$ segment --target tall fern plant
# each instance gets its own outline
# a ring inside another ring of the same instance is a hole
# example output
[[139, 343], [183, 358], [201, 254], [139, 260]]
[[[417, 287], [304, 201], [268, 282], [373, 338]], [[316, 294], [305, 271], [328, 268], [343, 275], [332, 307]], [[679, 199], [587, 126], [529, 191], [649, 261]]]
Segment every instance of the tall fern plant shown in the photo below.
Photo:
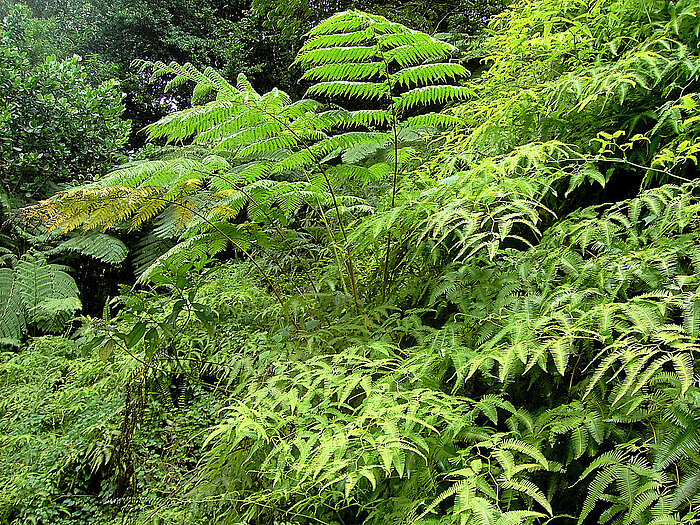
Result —
[[[390, 206], [395, 207], [401, 159], [406, 159], [410, 142], [417, 136], [459, 123], [459, 119], [447, 114], [438, 112], [425, 112], [425, 108], [442, 106], [446, 103], [467, 99], [470, 92], [468, 88], [449, 83], [466, 76], [468, 72], [461, 64], [446, 62], [455, 49], [451, 45], [382, 17], [357, 11], [348, 11], [337, 14], [322, 22], [309, 32], [309, 39], [302, 48], [295, 62], [305, 70], [303, 79], [315, 82], [307, 91], [306, 96], [346, 101], [357, 107], [368, 106], [362, 109], [341, 112], [336, 125], [343, 128], [361, 128], [386, 130], [387, 135], [378, 142], [363, 144], [362, 148], [355, 147], [344, 156], [344, 160], [362, 160], [363, 154], [369, 156], [382, 147], [388, 147], [390, 153], [388, 170], [392, 179]], [[385, 296], [388, 276], [391, 239], [389, 235], [385, 253], [382, 300]], [[356, 173], [357, 167], [344, 166], [340, 169], [347, 173]]]
[[321, 209], [332, 203], [336, 209], [349, 203], [303, 177], [279, 162], [319, 136], [308, 122], [318, 104], [307, 99], [293, 103], [285, 93], [275, 89], [263, 95], [258, 94], [243, 75], [232, 85], [211, 68], [201, 72], [190, 64], [144, 63], [156, 77], [167, 75], [172, 77], [165, 89], [187, 82], [194, 82], [193, 103], [209, 98], [214, 100], [169, 115], [148, 127], [149, 138], [181, 145], [152, 159], [135, 161], [119, 168], [94, 184], [66, 192], [29, 210], [29, 216], [40, 216], [47, 227], [67, 232], [76, 229], [90, 230], [120, 227], [134, 230], [153, 224], [156, 241], [171, 238], [180, 240], [175, 246], [151, 260], [141, 277], [146, 280], [160, 263], [168, 259], [178, 264], [185, 259], [222, 251], [229, 243], [251, 260], [283, 303], [271, 276], [254, 260], [253, 251], [259, 248], [259, 230], [266, 227], [283, 228], [293, 213], [306, 203]]

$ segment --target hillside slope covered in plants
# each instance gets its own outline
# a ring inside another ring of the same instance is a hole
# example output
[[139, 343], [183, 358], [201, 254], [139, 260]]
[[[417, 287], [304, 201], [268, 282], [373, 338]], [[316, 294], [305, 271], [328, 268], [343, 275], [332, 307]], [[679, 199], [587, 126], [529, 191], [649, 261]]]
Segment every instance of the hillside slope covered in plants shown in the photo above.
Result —
[[[309, 87], [301, 99], [276, 88], [261, 94], [243, 73], [233, 82], [213, 68], [159, 61], [139, 63], [140, 72], [167, 81], [166, 89], [191, 89], [192, 105], [147, 126], [150, 146], [107, 174], [20, 210], [15, 227], [43, 235], [58, 248], [6, 254], [0, 273], [1, 344], [0, 377], [0, 521], [5, 523], [360, 524], [692, 524], [700, 521], [700, 388], [697, 377], [700, 328], [700, 189], [697, 177], [700, 123], [700, 4], [691, 0], [534, 0], [513, 5], [490, 20], [486, 33], [455, 45], [375, 14], [352, 10], [334, 14], [312, 27], [294, 62]], [[133, 268], [134, 279], [96, 315], [79, 317], [78, 283], [52, 257], [67, 252]]]

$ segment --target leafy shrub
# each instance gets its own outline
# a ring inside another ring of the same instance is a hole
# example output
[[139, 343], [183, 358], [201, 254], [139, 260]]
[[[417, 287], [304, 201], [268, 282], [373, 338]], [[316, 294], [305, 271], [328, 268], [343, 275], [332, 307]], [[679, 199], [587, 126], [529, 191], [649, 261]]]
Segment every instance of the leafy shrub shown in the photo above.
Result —
[[88, 73], [82, 68], [78, 56], [60, 61], [51, 55], [38, 64], [31, 64], [24, 42], [23, 22], [27, 15], [24, 10], [14, 9], [3, 21], [0, 32], [0, 169], [3, 173], [3, 190], [21, 203], [45, 197], [69, 183], [85, 182], [102, 173], [105, 166], [119, 158], [127, 137], [129, 124], [120, 119], [123, 108], [121, 100], [122, 94], [116, 81], [108, 81], [94, 86]]
[[3, 423], [0, 429], [0, 508], [4, 509], [3, 523], [90, 523], [98, 513], [109, 517], [110, 511], [100, 504], [96, 496], [104, 477], [113, 449], [113, 439], [118, 433], [118, 416], [123, 400], [120, 390], [120, 369], [124, 363], [108, 365], [95, 358], [87, 360], [81, 357], [79, 346], [73, 341], [61, 337], [47, 336], [35, 339], [18, 353], [4, 351], [0, 365], [1, 396], [0, 413]]

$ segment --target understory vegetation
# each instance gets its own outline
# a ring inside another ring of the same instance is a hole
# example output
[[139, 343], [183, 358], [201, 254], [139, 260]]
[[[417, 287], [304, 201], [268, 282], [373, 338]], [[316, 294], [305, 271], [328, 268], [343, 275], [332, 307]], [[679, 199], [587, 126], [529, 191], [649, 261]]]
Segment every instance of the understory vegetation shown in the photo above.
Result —
[[[700, 184], [698, 177], [700, 118], [700, 4], [694, 0], [535, 0], [510, 4], [476, 35], [459, 34], [460, 7], [446, 34], [432, 35], [379, 15], [352, 9], [314, 20], [288, 71], [298, 71], [303, 97], [275, 88], [259, 93], [248, 73], [230, 74], [194, 61], [140, 60], [134, 75], [171, 93], [191, 93], [191, 103], [146, 126], [148, 146], [124, 152], [127, 131], [119, 122], [85, 122], [104, 147], [85, 150], [75, 144], [76, 165], [35, 153], [29, 170], [20, 154], [0, 161], [20, 167], [2, 171], [0, 265], [0, 524], [84, 524], [378, 525], [687, 524], [700, 523], [700, 387], [695, 367], [700, 365]], [[23, 77], [2, 64], [32, 60], [3, 32], [7, 49], [0, 60], [0, 130], [20, 120], [11, 109], [22, 105], [3, 91], [27, 94], [39, 77]], [[38, 66], [80, 86], [90, 83], [78, 60], [50, 58]], [[113, 81], [80, 90], [80, 97], [104, 98], [109, 119], [119, 114]], [[42, 201], [16, 195], [12, 183], [29, 191], [61, 190]], [[122, 154], [129, 162], [104, 166]]]

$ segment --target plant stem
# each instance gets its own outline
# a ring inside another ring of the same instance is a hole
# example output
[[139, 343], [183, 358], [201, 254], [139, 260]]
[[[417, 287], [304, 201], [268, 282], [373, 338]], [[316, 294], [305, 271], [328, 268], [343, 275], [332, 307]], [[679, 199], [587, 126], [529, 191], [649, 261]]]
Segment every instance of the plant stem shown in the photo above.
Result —
[[[345, 262], [348, 270], [350, 281], [356, 312], [361, 313], [358, 296], [357, 285], [355, 276], [350, 244], [349, 243], [345, 227], [337, 200], [336, 195], [324, 166], [304, 139], [291, 128], [288, 123], [276, 115], [272, 114], [265, 110], [254, 106], [249, 106], [251, 109], [256, 110], [272, 118], [283, 126], [299, 143], [302, 147], [308, 151], [318, 168], [326, 183], [337, 216], [342, 237], [345, 244], [346, 258]], [[332, 238], [332, 231], [329, 232]]]

